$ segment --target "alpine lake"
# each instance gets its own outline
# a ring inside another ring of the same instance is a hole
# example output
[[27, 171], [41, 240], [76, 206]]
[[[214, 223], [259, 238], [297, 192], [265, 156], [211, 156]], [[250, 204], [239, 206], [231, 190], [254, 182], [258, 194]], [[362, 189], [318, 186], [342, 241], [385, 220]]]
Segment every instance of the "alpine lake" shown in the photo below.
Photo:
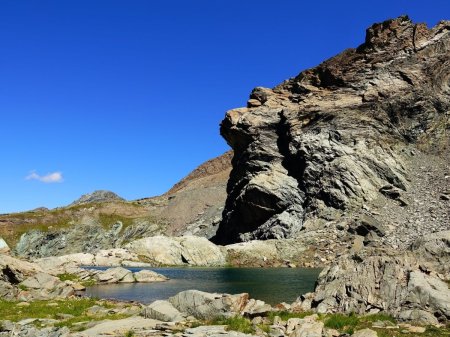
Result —
[[[192, 267], [165, 267], [163, 268], [126, 268], [134, 272], [144, 269], [150, 269], [169, 278], [169, 281], [150, 283], [128, 283], [92, 286], [87, 288], [86, 295], [91, 297], [124, 300], [129, 301], [138, 301], [142, 303], [149, 303], [161, 299], [167, 299], [181, 291], [193, 289], [210, 292], [234, 294], [241, 293], [249, 293], [250, 297], [264, 301], [272, 305], [283, 302], [291, 303], [300, 295], [312, 291], [321, 269], [287, 268], [238, 268], [230, 267], [222, 268]], [[101, 267], [88, 267], [92, 269], [108, 269]]]

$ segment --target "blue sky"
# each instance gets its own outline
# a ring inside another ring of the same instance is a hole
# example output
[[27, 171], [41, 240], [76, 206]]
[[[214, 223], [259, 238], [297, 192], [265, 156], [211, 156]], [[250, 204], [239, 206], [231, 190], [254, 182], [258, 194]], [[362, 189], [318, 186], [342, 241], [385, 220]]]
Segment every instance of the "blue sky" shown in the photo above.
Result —
[[32, 209], [40, 206], [53, 207], [68, 204], [82, 194], [98, 189], [111, 190], [128, 199], [133, 199], [161, 194], [202, 162], [225, 152], [229, 148], [219, 134], [219, 124], [228, 109], [244, 105], [252, 88], [256, 86], [271, 87], [307, 68], [311, 67], [349, 47], [356, 47], [364, 41], [365, 29], [373, 23], [407, 13], [413, 20], [433, 25], [450, 14], [450, 2], [437, 0], [430, 2], [405, 0], [391, 1], [310, 1], [226, 0], [159, 1], [71, 0], [38, 1], [4, 0], [0, 2], [0, 151], [0, 213]]

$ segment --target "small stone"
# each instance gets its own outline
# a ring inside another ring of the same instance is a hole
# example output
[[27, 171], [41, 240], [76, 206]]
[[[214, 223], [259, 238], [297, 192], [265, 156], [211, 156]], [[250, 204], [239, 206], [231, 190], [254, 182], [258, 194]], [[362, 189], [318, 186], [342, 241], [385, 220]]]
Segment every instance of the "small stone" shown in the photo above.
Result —
[[21, 307], [30, 306], [30, 303], [28, 302], [20, 302], [15, 305]]
[[353, 337], [378, 337], [378, 335], [376, 331], [367, 328], [365, 329], [356, 331], [352, 336]]

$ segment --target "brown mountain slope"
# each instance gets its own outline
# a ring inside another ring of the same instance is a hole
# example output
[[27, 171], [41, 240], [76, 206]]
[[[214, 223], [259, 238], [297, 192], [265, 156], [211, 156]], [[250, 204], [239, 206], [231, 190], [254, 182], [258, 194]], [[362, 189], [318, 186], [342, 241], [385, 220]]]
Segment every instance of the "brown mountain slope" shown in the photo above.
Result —
[[226, 197], [226, 184], [230, 173], [232, 152], [227, 153], [208, 161], [198, 167], [163, 195], [131, 201], [126, 201], [117, 196], [111, 198], [112, 193], [107, 191], [97, 191], [82, 198], [83, 202], [51, 210], [40, 208], [33, 211], [0, 215], [0, 234], [12, 249], [19, 243], [16, 250], [20, 255], [35, 256], [59, 255], [73, 252], [88, 251], [111, 247], [116, 247], [132, 239], [150, 235], [163, 234], [169, 235], [191, 233], [211, 237], [215, 232], [216, 226], [220, 220]]
[[147, 206], [151, 213], [164, 220], [168, 223], [166, 234], [173, 235], [179, 235], [187, 233], [210, 237], [215, 233], [216, 226], [220, 220], [226, 197], [226, 186], [231, 169], [231, 160], [233, 155], [233, 151], [229, 151], [224, 154], [208, 161], [201, 165], [172, 187], [168, 192], [161, 196], [152, 198], [140, 199], [138, 203]]

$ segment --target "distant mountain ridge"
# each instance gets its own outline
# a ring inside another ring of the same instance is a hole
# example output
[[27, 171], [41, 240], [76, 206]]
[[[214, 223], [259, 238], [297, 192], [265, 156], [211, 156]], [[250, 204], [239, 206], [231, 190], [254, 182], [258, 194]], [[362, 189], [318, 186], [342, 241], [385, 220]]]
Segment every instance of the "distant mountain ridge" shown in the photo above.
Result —
[[89, 203], [98, 202], [119, 201], [125, 201], [125, 199], [119, 196], [115, 193], [110, 191], [104, 190], [96, 190], [94, 192], [82, 195], [81, 197], [70, 204], [69, 206], [79, 205]]

